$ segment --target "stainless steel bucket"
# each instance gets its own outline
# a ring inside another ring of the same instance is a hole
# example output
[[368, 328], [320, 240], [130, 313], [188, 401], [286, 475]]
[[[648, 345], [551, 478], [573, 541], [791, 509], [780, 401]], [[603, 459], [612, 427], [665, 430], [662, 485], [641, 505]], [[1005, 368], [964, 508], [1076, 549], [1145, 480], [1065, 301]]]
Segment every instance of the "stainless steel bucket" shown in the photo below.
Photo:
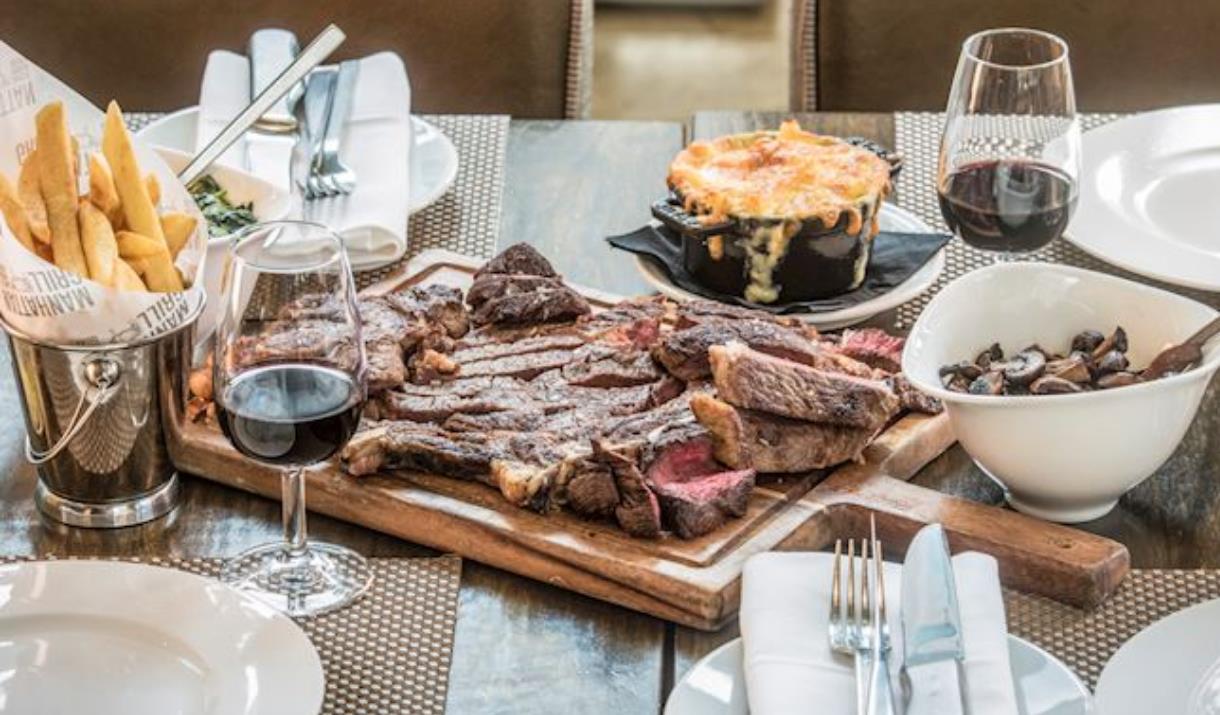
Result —
[[128, 343], [94, 346], [60, 346], [30, 338], [0, 320], [0, 326], [7, 332], [16, 379], [21, 391], [27, 428], [26, 458], [37, 466], [38, 480], [35, 497], [39, 509], [50, 518], [74, 526], [98, 528], [124, 527], [147, 522], [172, 511], [179, 498], [179, 480], [166, 448], [165, 430], [173, 415], [181, 412], [187, 396], [186, 382], [196, 321], [203, 308], [202, 302], [182, 325], [167, 333]]

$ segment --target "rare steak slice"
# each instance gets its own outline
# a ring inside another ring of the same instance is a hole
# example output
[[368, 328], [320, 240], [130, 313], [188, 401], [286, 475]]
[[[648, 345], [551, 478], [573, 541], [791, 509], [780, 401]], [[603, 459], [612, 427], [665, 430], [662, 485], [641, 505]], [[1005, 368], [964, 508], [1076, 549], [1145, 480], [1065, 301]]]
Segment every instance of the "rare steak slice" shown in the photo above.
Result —
[[657, 487], [655, 491], [667, 526], [684, 539], [696, 538], [714, 531], [726, 523], [729, 519], [743, 516], [746, 512], [755, 481], [755, 469], [715, 472], [684, 481], [665, 484]]
[[901, 372], [901, 358], [905, 342], [902, 337], [893, 336], [878, 328], [844, 330], [833, 350], [839, 353], [891, 374], [895, 374]]
[[643, 538], [654, 538], [659, 536], [661, 531], [661, 512], [656, 496], [648, 486], [633, 454], [611, 447], [601, 440], [592, 440], [593, 457], [611, 471], [620, 500], [614, 510], [615, 517], [621, 528], [630, 535]]
[[473, 316], [475, 325], [525, 325], [569, 321], [592, 312], [588, 302], [581, 296], [566, 286], [542, 289], [527, 293], [515, 293], [488, 300], [478, 307]]
[[699, 422], [711, 435], [716, 459], [735, 469], [753, 468], [762, 473], [802, 473], [858, 459], [875, 434], [872, 430], [813, 423], [734, 407], [710, 395], [695, 395], [689, 404]]
[[407, 290], [390, 294], [385, 297], [392, 306], [413, 321], [422, 322], [441, 326], [450, 337], [459, 338], [466, 334], [469, 328], [469, 318], [463, 299], [461, 290], [455, 287], [439, 284], [432, 284], [424, 286], [414, 286]]
[[753, 318], [745, 318], [737, 320], [711, 320], [670, 333], [661, 340], [653, 350], [654, 357], [673, 375], [687, 381], [706, 379], [711, 373], [707, 350], [714, 345], [723, 345], [733, 341], [741, 342], [758, 351], [806, 364], [812, 364], [816, 358], [817, 348], [810, 340], [790, 329], [771, 322]]
[[757, 352], [740, 343], [731, 343], [724, 346], [712, 346], [709, 353], [716, 391], [722, 399], [736, 406], [807, 421], [861, 428], [873, 432], [879, 431], [899, 409], [898, 399], [887, 385], [879, 381], [819, 370], [802, 364]]
[[510, 246], [496, 256], [491, 259], [474, 274], [477, 279], [489, 274], [521, 274], [548, 277], [557, 277], [558, 275], [545, 257], [530, 245], [525, 243], [518, 243]]

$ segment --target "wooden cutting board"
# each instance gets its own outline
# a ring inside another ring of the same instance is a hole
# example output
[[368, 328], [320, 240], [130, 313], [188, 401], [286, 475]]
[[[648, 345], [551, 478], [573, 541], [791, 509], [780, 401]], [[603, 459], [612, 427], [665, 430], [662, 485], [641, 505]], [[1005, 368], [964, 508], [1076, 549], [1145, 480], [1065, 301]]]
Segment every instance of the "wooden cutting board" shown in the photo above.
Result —
[[[773, 549], [820, 549], [837, 537], [866, 535], [869, 515], [876, 514], [879, 533], [891, 555], [898, 556], [921, 525], [939, 521], [946, 527], [955, 548], [977, 549], [997, 556], [1006, 585], [1083, 606], [1097, 605], [1113, 591], [1128, 570], [1128, 553], [1121, 544], [1072, 529], [1043, 522], [1001, 508], [976, 504], [905, 483], [908, 479], [954, 442], [946, 417], [907, 415], [890, 427], [866, 450], [865, 461], [832, 471], [760, 480], [745, 516], [700, 539], [633, 540], [613, 525], [591, 522], [564, 513], [541, 515], [509, 505], [496, 490], [479, 484], [417, 472], [349, 478], [334, 461], [312, 468], [307, 475], [309, 509], [695, 628], [716, 629], [737, 615], [742, 565], [751, 555]], [[188, 423], [178, 413], [169, 434], [171, 456], [178, 469], [272, 498], [279, 498], [280, 471], [246, 459], [236, 452], [214, 425]], [[369, 294], [387, 293], [414, 284], [439, 282], [466, 288], [479, 261], [436, 249], [416, 256], [399, 274], [365, 290]], [[617, 298], [593, 291], [582, 291], [597, 307], [612, 304]]]

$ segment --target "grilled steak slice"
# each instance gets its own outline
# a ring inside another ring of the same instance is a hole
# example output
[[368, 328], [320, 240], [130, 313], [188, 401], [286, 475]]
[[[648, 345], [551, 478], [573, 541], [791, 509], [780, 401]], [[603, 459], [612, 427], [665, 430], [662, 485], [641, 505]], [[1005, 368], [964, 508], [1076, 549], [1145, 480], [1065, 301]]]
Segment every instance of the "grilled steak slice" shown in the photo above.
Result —
[[441, 326], [450, 337], [459, 338], [466, 334], [469, 328], [469, 319], [460, 289], [440, 284], [433, 284], [425, 286], [416, 286], [404, 291], [391, 294], [385, 297], [392, 306], [413, 321], [419, 321]]
[[670, 322], [673, 304], [662, 296], [650, 296], [626, 299], [604, 310], [584, 316], [577, 321], [578, 327], [591, 337], [599, 337], [610, 331], [616, 331], [641, 321], [653, 321], [658, 324]]
[[488, 300], [476, 309], [472, 319], [476, 325], [513, 325], [546, 323], [569, 321], [591, 312], [588, 302], [581, 296], [566, 286], [555, 287], [527, 293], [515, 293]]
[[460, 372], [464, 377], [491, 376], [508, 376], [526, 380], [530, 380], [545, 372], [559, 368], [571, 361], [576, 351], [559, 349], [508, 356], [460, 364]]
[[898, 397], [902, 408], [910, 411], [933, 415], [941, 413], [944, 408], [943, 403], [938, 399], [919, 390], [901, 373], [897, 373], [888, 378], [886, 382]]
[[528, 394], [529, 386], [527, 382], [511, 377], [483, 376], [468, 378], [461, 378], [448, 382], [424, 385], [404, 384], [397, 391], [403, 394], [424, 397], [472, 397], [487, 390], [494, 388], [508, 392], [516, 392], [520, 394]]
[[613, 513], [621, 528], [633, 537], [654, 538], [661, 534], [661, 514], [659, 504], [656, 497], [647, 485], [634, 456], [610, 447], [601, 440], [594, 440], [592, 444], [594, 458], [607, 467], [612, 473], [619, 496], [619, 501]]
[[469, 306], [476, 308], [491, 300], [511, 295], [547, 290], [561, 289], [565, 287], [561, 279], [557, 277], [514, 274], [487, 274], [476, 279], [467, 293], [466, 300]]
[[336, 321], [344, 319], [345, 307], [337, 296], [327, 293], [304, 295], [281, 308], [277, 317], [290, 320], [313, 319]]
[[596, 342], [577, 350], [572, 361], [562, 367], [562, 375], [571, 385], [600, 388], [622, 387], [653, 383], [665, 376], [646, 351], [625, 349]]
[[245, 365], [276, 360], [325, 360], [333, 364], [354, 364], [357, 354], [348, 325], [332, 321], [307, 319], [300, 321], [268, 321], [260, 333], [241, 337], [235, 344], [231, 358], [235, 365]]
[[446, 394], [424, 395], [407, 393], [396, 390], [385, 391], [378, 396], [379, 413], [383, 419], [441, 423], [457, 413], [473, 415], [515, 410], [532, 406], [529, 396], [513, 389], [490, 388], [472, 395]]
[[491, 259], [474, 274], [476, 279], [489, 274], [521, 274], [548, 277], [554, 277], [558, 275], [545, 257], [530, 245], [523, 243], [517, 243], [507, 248], [499, 254]]
[[455, 413], [445, 420], [442, 425], [446, 430], [457, 431], [485, 432], [494, 431], [530, 432], [537, 431], [545, 417], [545, 413], [539, 408], [527, 407], [527, 408], [477, 414]]
[[486, 342], [474, 345], [466, 345], [464, 341], [459, 343], [451, 356], [459, 365], [463, 364], [515, 355], [554, 350], [574, 350], [586, 344], [586, 338], [576, 332], [561, 332], [559, 333], [530, 336], [504, 342]]
[[477, 481], [496, 487], [491, 475], [492, 461], [505, 459], [511, 456], [502, 441], [491, 434], [477, 433], [451, 433], [434, 426], [399, 422], [392, 422], [357, 434], [343, 450], [341, 458], [347, 472], [355, 477], [370, 474], [385, 469], [411, 469]]
[[367, 380], [369, 389], [375, 392], [394, 387], [405, 382], [407, 374], [403, 358], [403, 347], [400, 341], [406, 330], [406, 319], [382, 298], [361, 298], [358, 302], [362, 336], [365, 345], [368, 368]]
[[704, 475], [685, 481], [666, 484], [655, 489], [667, 525], [682, 538], [691, 539], [707, 534], [719, 528], [730, 518], [744, 516], [755, 481], [755, 471], [751, 469], [732, 471], [724, 471]]
[[720, 320], [734, 321], [739, 320], [763, 320], [781, 326], [797, 329], [811, 339], [817, 335], [816, 329], [795, 318], [773, 315], [760, 311], [710, 300], [693, 300], [679, 304], [676, 315], [676, 329], [683, 329], [706, 322]]
[[723, 345], [733, 341], [739, 341], [758, 351], [806, 364], [812, 364], [816, 358], [817, 347], [804, 337], [789, 329], [771, 322], [752, 318], [736, 320], [709, 320], [685, 329], [672, 332], [660, 341], [653, 351], [654, 357], [673, 375], [687, 381], [706, 379], [711, 373], [707, 350], [714, 345]]
[[754, 351], [739, 342], [722, 346], [712, 346], [709, 353], [715, 385], [721, 398], [736, 406], [808, 421], [860, 428], [874, 432], [879, 431], [898, 410], [898, 399], [884, 383], [821, 370]]
[[736, 469], [752, 468], [765, 473], [802, 473], [857, 459], [876, 433], [867, 429], [810, 423], [770, 414], [737, 408], [710, 395], [695, 395], [689, 403], [700, 424], [711, 434], [716, 459]]
[[890, 335], [881, 329], [873, 328], [866, 328], [857, 330], [848, 329], [843, 332], [834, 351], [891, 374], [901, 372], [901, 358], [905, 341], [900, 337]]

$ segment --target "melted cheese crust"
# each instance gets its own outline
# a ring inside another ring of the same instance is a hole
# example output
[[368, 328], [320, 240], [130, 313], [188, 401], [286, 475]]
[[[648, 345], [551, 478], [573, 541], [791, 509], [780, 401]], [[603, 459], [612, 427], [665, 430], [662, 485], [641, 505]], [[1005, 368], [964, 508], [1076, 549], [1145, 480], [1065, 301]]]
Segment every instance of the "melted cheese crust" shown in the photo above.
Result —
[[707, 224], [731, 218], [816, 218], [828, 229], [838, 223], [843, 212], [849, 215], [848, 233], [861, 231], [861, 208], [877, 206], [890, 189], [889, 164], [870, 151], [849, 144], [840, 139], [802, 131], [797, 122], [785, 121], [779, 130], [726, 136], [710, 141], [696, 141], [677, 155], [670, 166], [668, 184], [684, 199], [686, 211], [699, 215]]

